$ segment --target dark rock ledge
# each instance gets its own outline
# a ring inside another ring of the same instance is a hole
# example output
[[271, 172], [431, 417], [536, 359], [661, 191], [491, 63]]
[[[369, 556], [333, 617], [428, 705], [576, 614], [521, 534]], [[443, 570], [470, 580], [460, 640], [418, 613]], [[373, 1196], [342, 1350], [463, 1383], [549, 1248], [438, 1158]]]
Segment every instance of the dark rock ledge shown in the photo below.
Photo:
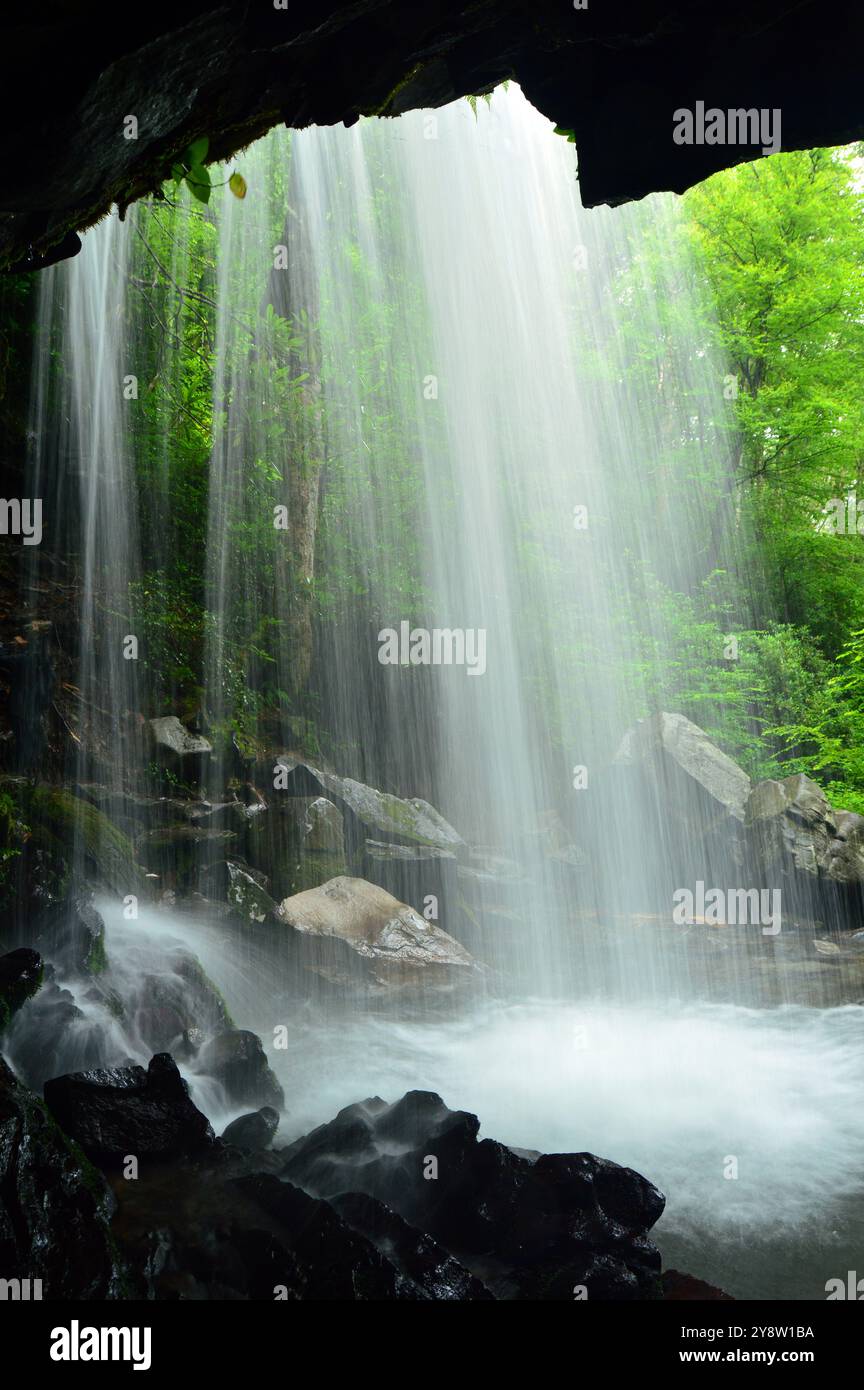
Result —
[[[193, 1104], [171, 1056], [154, 1056], [149, 1068], [125, 1067], [55, 1078], [45, 1086], [47, 1108], [0, 1063], [0, 1265], [6, 1277], [42, 1277], [44, 1300], [122, 1298], [263, 1300], [571, 1300], [579, 1295], [602, 1300], [662, 1299], [660, 1256], [648, 1237], [666, 1199], [640, 1174], [587, 1153], [546, 1155], [517, 1151], [490, 1139], [478, 1140], [478, 1117], [449, 1110], [438, 1095], [413, 1091], [391, 1106], [376, 1097], [346, 1108], [336, 1118], [281, 1150], [269, 1148], [277, 1116], [265, 1108], [251, 1147], [246, 1144], [248, 1126], [230, 1126], [223, 1143]], [[138, 1158], [138, 1178], [123, 1173], [130, 1154]]]
[[[195, 0], [152, 0], [145, 6], [119, 6], [111, 0], [86, 0], [78, 6], [49, 0], [35, 8], [13, 7], [4, 17], [4, 80], [0, 103], [6, 145], [0, 208], [0, 266], [35, 267], [76, 253], [78, 234], [118, 203], [121, 208], [157, 187], [188, 143], [206, 134], [212, 159], [228, 158], [275, 125], [352, 124], [360, 114], [394, 115], [488, 90], [505, 78], [515, 79], [538, 109], [575, 135], [584, 204], [617, 203], [660, 189], [682, 190], [710, 173], [754, 154], [741, 146], [675, 145], [671, 138], [672, 112], [700, 100], [721, 107], [781, 108], [783, 149], [849, 142], [864, 135], [859, 66], [864, 10], [832, 0], [815, 7], [778, 0], [730, 0], [722, 6], [687, 0], [620, 0], [578, 8], [567, 0], [482, 0], [470, 5], [444, 0], [425, 6], [413, 0], [329, 0], [277, 9], [272, 0], [228, 0], [214, 6]], [[125, 116], [137, 116], [138, 139], [123, 138]]]

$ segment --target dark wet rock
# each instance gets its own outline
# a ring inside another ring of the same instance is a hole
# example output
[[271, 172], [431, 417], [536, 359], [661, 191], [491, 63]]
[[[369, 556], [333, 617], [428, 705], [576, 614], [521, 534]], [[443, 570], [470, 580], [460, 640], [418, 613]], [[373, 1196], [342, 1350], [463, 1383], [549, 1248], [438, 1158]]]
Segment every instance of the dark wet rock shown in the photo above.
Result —
[[34, 949], [24, 947], [0, 956], [0, 1034], [5, 1029], [12, 1017], [39, 989], [42, 983], [44, 970], [42, 958]]
[[104, 1179], [56, 1123], [40, 1100], [17, 1081], [6, 1062], [0, 1057], [0, 1278], [41, 1280], [43, 1301], [113, 1298], [121, 1295], [117, 1255], [108, 1226], [115, 1203]]
[[329, 1203], [342, 1219], [355, 1231], [361, 1234], [395, 1265], [406, 1284], [418, 1290], [421, 1298], [437, 1301], [458, 1300], [492, 1300], [493, 1296], [470, 1271], [430, 1237], [412, 1227], [390, 1208], [375, 1198], [362, 1193], [351, 1192], [330, 1199]]
[[159, 1162], [207, 1150], [215, 1140], [208, 1119], [193, 1105], [187, 1088], [170, 1054], [154, 1055], [147, 1070], [140, 1066], [95, 1070], [62, 1076], [45, 1082], [45, 1103], [65, 1132], [77, 1141], [90, 1159], [104, 1166], [118, 1166], [129, 1154], [143, 1161]]
[[69, 900], [53, 904], [40, 915], [35, 926], [35, 939], [41, 950], [52, 962], [71, 974], [100, 975], [107, 966], [104, 941], [105, 929], [104, 921], [94, 905], [91, 894], [81, 894]]
[[376, 885], [359, 878], [339, 877], [319, 887], [283, 900], [275, 916], [291, 937], [291, 945], [306, 969], [327, 975], [331, 980], [365, 980], [376, 988], [440, 984], [448, 987], [469, 983], [478, 970], [472, 957], [454, 938]]
[[96, 807], [64, 787], [5, 779], [2, 786], [13, 799], [18, 816], [31, 830], [15, 863], [15, 895], [10, 907], [12, 921], [18, 925], [20, 935], [30, 935], [31, 920], [47, 908], [59, 906], [94, 888], [121, 896], [146, 892], [145, 880], [135, 860], [131, 840]]
[[232, 861], [226, 861], [227, 876], [226, 899], [235, 914], [248, 924], [261, 923], [275, 910], [276, 904], [260, 881], [260, 875]]
[[[3, 191], [0, 248], [1, 265], [30, 271], [81, 249], [77, 231], [158, 187], [193, 138], [208, 134], [210, 158], [224, 162], [282, 120], [293, 126], [352, 124], [361, 114], [395, 116], [415, 108], [438, 107], [511, 78], [548, 120], [575, 134], [583, 205], [616, 204], [658, 190], [683, 189], [754, 153], [732, 143], [677, 145], [671, 138], [671, 114], [686, 92], [710, 94], [719, 107], [782, 109], [784, 150], [847, 144], [864, 136], [857, 90], [860, 17], [855, 7], [819, 11], [774, 0], [754, 11], [752, 5], [703, 6], [678, 0], [573, 7], [546, 0], [510, 5], [441, 1], [432, 8], [393, 0], [354, 0], [322, 7], [311, 23], [305, 7], [233, 4], [216, 6], [190, 0], [181, 7], [153, 3], [133, 13], [114, 12], [109, 26], [101, 6], [14, 9], [8, 26], [3, 121], [18, 156]], [[141, 138], [121, 141], [117, 134], [120, 109], [142, 115]], [[48, 111], [39, 100], [38, 86], [53, 93]]]
[[208, 1169], [169, 1171], [123, 1186], [117, 1226], [134, 1283], [134, 1297], [195, 1300], [377, 1301], [416, 1300], [424, 1296], [370, 1240], [347, 1224], [330, 1205], [271, 1175], [263, 1172], [233, 1174], [230, 1164]]
[[221, 1137], [224, 1142], [247, 1152], [259, 1152], [267, 1149], [276, 1133], [279, 1123], [279, 1113], [268, 1105], [255, 1112], [238, 1117], [227, 1126]]
[[478, 1142], [478, 1117], [449, 1110], [438, 1095], [412, 1091], [392, 1106], [377, 1098], [345, 1108], [331, 1123], [321, 1126], [285, 1149], [284, 1176], [313, 1194], [330, 1199], [359, 1190], [390, 1206], [409, 1224], [425, 1232], [471, 1269], [498, 1298], [572, 1299], [574, 1286], [584, 1285], [589, 1297], [609, 1299], [659, 1298], [660, 1255], [646, 1235], [662, 1213], [665, 1198], [651, 1183], [633, 1171], [587, 1153], [526, 1156], [488, 1138]]
[[268, 792], [269, 804], [266, 813], [247, 824], [244, 842], [246, 860], [265, 874], [272, 885], [272, 891], [277, 900], [320, 884], [348, 870], [342, 814], [332, 802], [321, 796], [294, 796], [285, 790]]
[[221, 1083], [229, 1101], [238, 1105], [273, 1106], [280, 1110], [284, 1108], [284, 1093], [269, 1065], [260, 1038], [249, 1030], [227, 1029], [211, 1039], [200, 1048], [198, 1055], [199, 1068]]
[[306, 798], [303, 826], [305, 848], [309, 851], [344, 856], [345, 849], [342, 814], [333, 802], [324, 797]]
[[225, 859], [238, 844], [237, 832], [229, 829], [212, 828], [204, 821], [196, 820], [190, 823], [168, 825], [145, 831], [136, 839], [136, 851], [141, 862], [160, 876], [161, 882], [168, 886], [194, 887], [199, 874], [209, 866]]
[[207, 975], [197, 958], [191, 952], [176, 948], [165, 954], [165, 968], [159, 973], [143, 973], [127, 995], [127, 1012], [135, 1030], [153, 1052], [172, 1051], [182, 1037], [195, 1030], [210, 1034], [234, 1026], [223, 996]]
[[83, 1069], [98, 1066], [105, 1055], [107, 1044], [106, 1022], [86, 1013], [78, 1005], [72, 992], [58, 985], [53, 968], [46, 964], [43, 987], [23, 1007], [11, 1022], [4, 1040], [4, 1048], [18, 1075], [29, 1087], [39, 1090], [47, 1079], [70, 1065]]

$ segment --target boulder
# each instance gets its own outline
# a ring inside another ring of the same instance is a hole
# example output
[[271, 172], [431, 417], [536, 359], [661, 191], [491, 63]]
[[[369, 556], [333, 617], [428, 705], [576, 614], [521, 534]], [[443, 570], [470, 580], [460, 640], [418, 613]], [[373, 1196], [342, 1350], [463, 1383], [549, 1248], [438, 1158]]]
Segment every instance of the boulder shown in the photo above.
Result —
[[286, 898], [277, 910], [277, 919], [291, 930], [292, 941], [303, 964], [311, 970], [324, 972], [332, 979], [352, 980], [359, 977], [377, 985], [467, 983], [478, 967], [471, 956], [453, 937], [381, 888], [363, 879], [341, 876], [317, 888]]
[[221, 1084], [229, 1103], [240, 1105], [272, 1106], [280, 1110], [284, 1108], [284, 1092], [268, 1064], [261, 1039], [249, 1030], [232, 1029], [222, 1031], [203, 1045], [197, 1054], [197, 1069], [206, 1073]]
[[543, 1155], [514, 1150], [491, 1139], [478, 1140], [479, 1120], [473, 1114], [450, 1111], [437, 1094], [411, 1091], [393, 1106], [376, 1097], [344, 1109], [332, 1120], [283, 1150], [283, 1176], [312, 1194], [331, 1200], [356, 1191], [378, 1199], [453, 1254], [499, 1298], [572, 1300], [574, 1285], [584, 1285], [590, 1298], [629, 1300], [660, 1297], [660, 1255], [646, 1235], [662, 1213], [666, 1199], [640, 1174], [588, 1153]]
[[345, 848], [344, 841], [343, 816], [333, 802], [324, 797], [306, 798], [303, 825], [303, 836], [304, 848], [309, 852], [316, 852], [344, 856]]
[[176, 716], [170, 715], [148, 720], [153, 755], [159, 763], [185, 778], [200, 781], [213, 753], [212, 744], [201, 735], [191, 733]]
[[45, 1082], [44, 1099], [55, 1119], [93, 1161], [108, 1167], [120, 1166], [128, 1154], [136, 1156], [141, 1161], [162, 1162], [205, 1151], [215, 1142], [210, 1122], [192, 1103], [187, 1086], [170, 1054], [154, 1055], [147, 1070], [140, 1066], [96, 1070], [65, 1075]]
[[864, 882], [864, 817], [850, 812], [834, 810], [819, 786], [801, 773], [779, 780], [767, 780], [756, 785], [751, 792], [745, 811], [749, 854], [758, 876], [793, 876], [804, 882], [823, 880], [839, 885], [860, 887]]
[[221, 1137], [223, 1142], [248, 1152], [261, 1152], [268, 1149], [279, 1126], [279, 1112], [268, 1105], [256, 1111], [239, 1117], [227, 1125]]
[[459, 851], [465, 847], [464, 840], [436, 809], [421, 798], [402, 798], [370, 787], [353, 779], [328, 772], [285, 754], [278, 754], [274, 765], [282, 770], [283, 789], [290, 795], [323, 796], [333, 801], [347, 816], [346, 834], [349, 859], [362, 847], [362, 840], [368, 832], [376, 838], [407, 844], [431, 845], [444, 850]]
[[107, 966], [104, 941], [105, 931], [104, 921], [92, 902], [92, 894], [81, 894], [69, 900], [51, 904], [38, 918], [35, 929], [35, 939], [44, 955], [64, 971], [72, 975], [81, 974], [99, 975]]
[[43, 979], [43, 962], [38, 952], [29, 948], [19, 948], [0, 957], [0, 1034], [5, 1029], [14, 1013], [39, 990]]
[[247, 924], [261, 923], [274, 911], [276, 904], [266, 890], [264, 874], [234, 861], [228, 860], [225, 864], [226, 877], [225, 898], [235, 915]]
[[715, 745], [704, 731], [682, 714], [660, 712], [647, 719], [640, 721], [626, 733], [615, 756], [615, 763], [620, 766], [648, 765], [651, 775], [659, 778], [662, 785], [668, 786], [670, 797], [677, 791], [690, 791], [710, 811], [725, 813], [743, 823], [751, 780], [738, 765]]
[[839, 810], [832, 813], [836, 834], [829, 847], [824, 866], [826, 876], [836, 883], [858, 886], [864, 884], [864, 816], [848, 811]]
[[115, 1203], [106, 1181], [50, 1115], [40, 1100], [19, 1083], [5, 1061], [0, 1057], [0, 1272], [5, 1280], [31, 1280], [30, 1295], [34, 1298], [32, 1280], [42, 1280], [41, 1296], [45, 1301], [99, 1300], [120, 1297], [120, 1274], [109, 1225]]
[[327, 798], [320, 796], [294, 796], [285, 791], [273, 791], [267, 813], [247, 825], [244, 842], [246, 858], [272, 882], [274, 894], [280, 898], [316, 886], [347, 870], [342, 812]]
[[127, 991], [126, 1011], [134, 1031], [153, 1053], [173, 1051], [183, 1036], [198, 1030], [208, 1035], [234, 1026], [223, 996], [209, 978], [195, 955], [187, 950], [175, 948], [165, 953], [164, 968], [157, 973], [143, 973]]

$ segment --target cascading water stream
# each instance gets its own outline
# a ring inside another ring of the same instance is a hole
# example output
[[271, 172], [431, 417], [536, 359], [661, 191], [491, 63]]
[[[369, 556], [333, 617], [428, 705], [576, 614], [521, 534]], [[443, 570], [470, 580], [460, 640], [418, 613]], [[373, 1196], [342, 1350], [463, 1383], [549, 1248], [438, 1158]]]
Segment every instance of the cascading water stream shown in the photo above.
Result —
[[[570, 149], [514, 88], [484, 105], [268, 138], [247, 155], [248, 197], [204, 219], [215, 245], [215, 357], [209, 463], [202, 724], [218, 749], [207, 773], [211, 795], [240, 797], [251, 761], [230, 726], [256, 747], [295, 746], [308, 666], [328, 761], [345, 775], [437, 805], [469, 842], [453, 899], [440, 901], [440, 926], [479, 921], [488, 969], [472, 999], [390, 1014], [349, 998], [327, 1007], [293, 998], [273, 944], [191, 902], [183, 913], [143, 905], [134, 921], [105, 901], [108, 968], [97, 989], [75, 991], [80, 1018], [48, 1058], [32, 1042], [37, 999], [19, 1013], [6, 1052], [33, 1084], [76, 1066], [148, 1060], [154, 1007], [172, 1018], [198, 958], [237, 1022], [267, 1040], [284, 1023], [290, 1046], [267, 1054], [287, 1096], [280, 1137], [291, 1139], [359, 1097], [427, 1087], [481, 1116], [484, 1132], [524, 1147], [604, 1153], [654, 1179], [670, 1197], [659, 1235], [668, 1259], [743, 1296], [820, 1297], [826, 1277], [853, 1267], [864, 1140], [859, 1072], [864, 1027], [857, 1007], [760, 1009], [699, 999], [683, 946], [650, 925], [689, 855], [676, 821], [659, 846], [652, 831], [663, 788], [617, 781], [608, 770], [626, 729], [661, 703], [676, 658], [669, 595], [691, 595], [736, 559], [736, 525], [720, 364], [707, 357], [673, 200], [589, 213], [580, 209]], [[110, 220], [87, 235], [80, 260], [47, 273], [41, 290], [43, 335], [59, 334], [66, 386], [52, 393], [44, 357], [36, 365], [34, 487], [57, 477], [56, 511], [67, 510], [81, 543], [81, 705], [111, 712], [103, 740], [140, 704], [133, 663], [123, 659], [129, 595], [141, 571], [124, 382], [140, 345], [131, 285], [141, 265], [134, 227]], [[151, 566], [183, 538], [170, 530], [172, 437], [163, 424], [160, 482], [139, 499]], [[382, 631], [463, 634], [463, 662], [381, 664]], [[183, 1071], [216, 1127], [238, 1112], [203, 1068], [187, 1056]], [[117, 787], [140, 784], [145, 754], [124, 734], [114, 764]], [[649, 246], [665, 248], [661, 293], [639, 259]], [[736, 881], [720, 850], [702, 872], [720, 882]], [[199, 852], [197, 885], [207, 889], [210, 841]], [[190, 258], [181, 245], [168, 269], [181, 280]], [[269, 690], [278, 690], [278, 717], [261, 714]], [[43, 448], [49, 432], [60, 440], [56, 461]]]

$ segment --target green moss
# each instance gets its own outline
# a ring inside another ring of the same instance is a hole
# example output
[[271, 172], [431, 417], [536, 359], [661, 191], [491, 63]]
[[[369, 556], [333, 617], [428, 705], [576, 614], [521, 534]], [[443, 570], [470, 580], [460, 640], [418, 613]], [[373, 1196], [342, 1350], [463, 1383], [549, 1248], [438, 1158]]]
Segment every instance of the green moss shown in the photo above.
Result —
[[65, 788], [43, 784], [32, 785], [8, 778], [3, 785], [3, 791], [15, 804], [18, 816], [30, 827], [28, 843], [32, 848], [47, 851], [54, 863], [57, 876], [56, 889], [60, 895], [68, 888], [76, 850], [83, 852], [88, 868], [101, 884], [122, 895], [141, 890], [143, 886], [142, 871], [136, 863], [131, 842], [101, 811]]
[[335, 877], [347, 875], [349, 870], [343, 856], [311, 852], [301, 856], [292, 867], [290, 890], [291, 895], [316, 888]]
[[94, 939], [85, 964], [85, 970], [91, 975], [100, 975], [107, 969], [108, 963], [104, 942], [104, 938], [100, 935]]

